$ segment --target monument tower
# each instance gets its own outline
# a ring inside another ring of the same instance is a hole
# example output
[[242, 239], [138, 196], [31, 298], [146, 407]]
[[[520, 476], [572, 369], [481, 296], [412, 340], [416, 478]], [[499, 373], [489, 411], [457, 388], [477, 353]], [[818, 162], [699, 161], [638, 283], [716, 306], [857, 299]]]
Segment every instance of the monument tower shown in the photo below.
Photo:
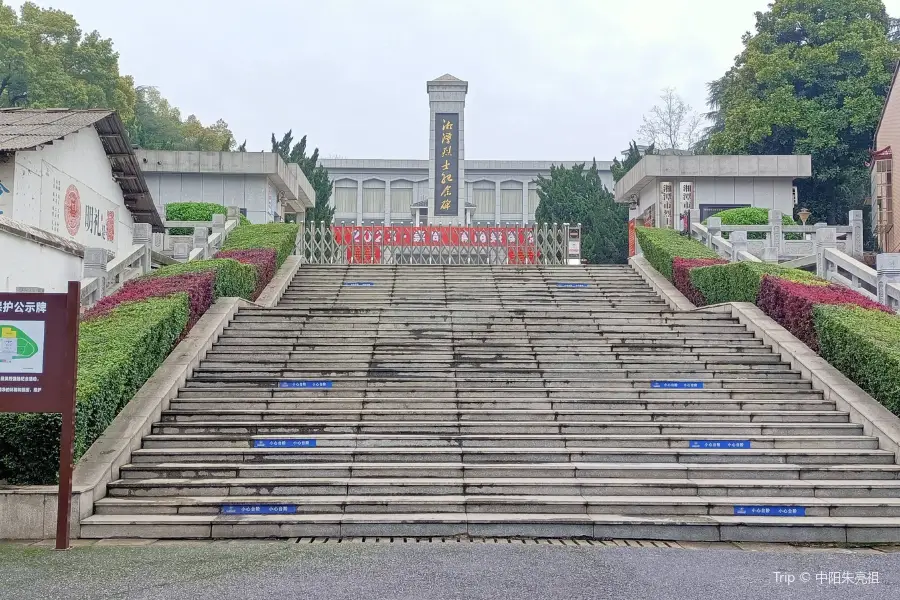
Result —
[[446, 73], [437, 79], [427, 82], [430, 109], [429, 164], [429, 186], [428, 190], [429, 222], [433, 224], [453, 224], [465, 221], [466, 190], [465, 181], [464, 109], [468, 83]]

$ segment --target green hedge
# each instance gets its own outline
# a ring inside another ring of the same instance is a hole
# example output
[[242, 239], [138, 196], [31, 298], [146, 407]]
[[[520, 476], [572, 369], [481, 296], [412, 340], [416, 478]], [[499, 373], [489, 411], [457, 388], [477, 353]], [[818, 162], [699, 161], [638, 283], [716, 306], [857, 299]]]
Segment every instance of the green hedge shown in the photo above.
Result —
[[896, 415], [900, 416], [900, 319], [895, 315], [879, 311], [847, 306], [827, 305], [817, 305], [813, 310], [813, 317], [818, 340], [820, 355]]
[[[164, 298], [154, 298], [121, 305], [103, 316], [80, 324], [76, 416], [75, 459], [79, 458], [104, 431], [122, 409], [164, 360], [180, 337], [188, 322], [189, 310], [187, 294], [178, 293]], [[58, 414], [18, 414], [2, 413], [0, 417], [0, 478], [15, 484], [51, 484], [58, 480], [59, 441], [61, 418]]]
[[[175, 221], [211, 221], [214, 214], [218, 214], [227, 215], [227, 210], [224, 206], [213, 203], [184, 202], [182, 203], [173, 203], [165, 205], [166, 215], [166, 220]], [[193, 235], [193, 228], [173, 228], [168, 231], [172, 235]]]
[[806, 271], [782, 267], [768, 263], [739, 262], [728, 264], [694, 268], [690, 270], [691, 284], [700, 291], [708, 304], [716, 304], [728, 302], [747, 302], [756, 303], [761, 281], [764, 275], [774, 275], [783, 279], [816, 285], [828, 285], [825, 281]]
[[[768, 225], [768, 209], [751, 207], [743, 207], [741, 208], [728, 209], [710, 216], [721, 218], [723, 225]], [[765, 234], [760, 232], [748, 232], [748, 239], [765, 239]], [[796, 225], [796, 222], [788, 215], [782, 215], [782, 225]], [[799, 239], [799, 234], [788, 234], [788, 239]], [[722, 237], [728, 239], [728, 232], [723, 232]], [[702, 222], [705, 225], [707, 221]]]
[[224, 297], [239, 297], [247, 299], [252, 298], [256, 285], [257, 270], [253, 265], [241, 263], [232, 259], [206, 259], [171, 265], [153, 271], [143, 278], [154, 278], [191, 273], [210, 271], [216, 271], [215, 286], [215, 298]]
[[716, 252], [700, 243], [671, 229], [638, 227], [636, 231], [637, 239], [644, 256], [653, 267], [668, 279], [672, 281], [672, 262], [675, 257], [690, 258], [719, 258]]
[[281, 223], [269, 223], [271, 224], [250, 225], [234, 230], [226, 239], [221, 250], [239, 250], [269, 248], [275, 249], [277, 254], [277, 263], [279, 267], [294, 251], [299, 226], [295, 224]]

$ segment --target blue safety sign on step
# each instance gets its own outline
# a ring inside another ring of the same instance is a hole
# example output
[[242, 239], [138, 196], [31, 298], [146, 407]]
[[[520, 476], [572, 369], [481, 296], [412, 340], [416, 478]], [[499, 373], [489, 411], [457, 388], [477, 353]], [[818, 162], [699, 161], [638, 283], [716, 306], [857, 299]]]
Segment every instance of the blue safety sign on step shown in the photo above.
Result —
[[278, 384], [278, 388], [304, 389], [315, 388], [333, 388], [333, 382], [326, 380], [281, 380]]
[[557, 283], [557, 287], [562, 288], [588, 288], [590, 284], [586, 283]]
[[346, 287], [372, 287], [376, 284], [373, 282], [359, 281], [361, 282], [345, 282], [343, 285]]
[[248, 504], [244, 505], [223, 505], [221, 508], [221, 514], [236, 515], [267, 514], [265, 515], [280, 514], [295, 514], [298, 509], [297, 505], [273, 504]]
[[253, 439], [253, 448], [312, 448], [316, 447], [316, 439], [285, 439], [279, 438], [277, 439]]
[[689, 443], [689, 447], [693, 449], [751, 449], [751, 441], [747, 440], [691, 440]]
[[674, 389], [703, 389], [705, 384], [701, 381], [651, 381], [651, 388]]
[[806, 507], [800, 506], [757, 505], [734, 505], [734, 515], [739, 516], [771, 516], [794, 517], [801, 517], [806, 516]]

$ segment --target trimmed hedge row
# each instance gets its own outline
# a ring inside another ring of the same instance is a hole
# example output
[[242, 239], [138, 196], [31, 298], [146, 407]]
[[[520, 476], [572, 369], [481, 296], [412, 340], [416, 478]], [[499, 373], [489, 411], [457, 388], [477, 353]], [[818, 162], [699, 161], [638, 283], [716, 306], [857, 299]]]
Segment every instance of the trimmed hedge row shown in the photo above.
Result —
[[293, 253], [299, 228], [298, 224], [278, 223], [258, 225], [248, 225], [235, 230], [229, 235], [222, 247], [222, 251], [233, 250], [239, 250], [262, 249], [266, 248], [275, 249], [277, 257], [277, 267], [281, 266], [289, 255]]
[[637, 228], [637, 236], [648, 261], [662, 274], [668, 266], [668, 277], [694, 304], [701, 305], [728, 302], [751, 302], [822, 356], [849, 378], [896, 414], [900, 416], [900, 318], [887, 307], [857, 292], [823, 280], [807, 272], [764, 263], [706, 264], [714, 262], [698, 256], [706, 247], [675, 232]]
[[253, 300], [257, 299], [264, 289], [273, 278], [278, 267], [277, 262], [277, 253], [275, 249], [251, 249], [249, 250], [228, 250], [218, 252], [215, 257], [236, 260], [243, 264], [252, 265], [257, 269], [256, 278], [257, 284], [251, 299]]
[[[178, 293], [164, 298], [153, 298], [122, 304], [110, 310], [101, 318], [85, 321], [80, 326], [76, 412], [75, 459], [79, 458], [103, 432], [136, 392], [162, 363], [184, 331], [189, 319], [188, 294]], [[18, 414], [2, 413], [0, 417], [0, 478], [15, 484], [48, 484], [57, 481], [61, 419], [59, 414]]]
[[190, 313], [185, 333], [193, 327], [215, 300], [215, 271], [208, 271], [165, 277], [134, 280], [126, 282], [120, 291], [97, 302], [83, 317], [85, 321], [101, 317], [114, 308], [124, 303], [142, 300], [152, 297], [165, 297], [177, 292], [187, 293]]
[[900, 319], [882, 311], [873, 311], [855, 307], [828, 305], [818, 305], [812, 310], [821, 356], [876, 399], [896, 415], [900, 415]]
[[690, 282], [700, 293], [702, 300], [694, 303], [699, 305], [729, 302], [747, 302], [756, 303], [761, 282], [764, 276], [769, 275], [792, 281], [804, 282], [813, 285], [826, 285], [826, 282], [805, 271], [781, 267], [775, 264], [746, 262], [726, 263], [719, 266], [691, 269], [690, 274]]
[[[166, 220], [173, 221], [211, 221], [214, 214], [218, 214], [227, 215], [227, 210], [225, 206], [219, 205], [214, 203], [182, 202], [184, 203], [173, 203], [165, 205]], [[192, 235], [195, 228], [173, 228], [168, 231], [172, 235]]]
[[819, 350], [816, 331], [813, 321], [813, 306], [824, 304], [831, 305], [852, 305], [871, 310], [882, 310], [890, 312], [887, 308], [850, 289], [835, 284], [813, 285], [785, 280], [767, 274], [761, 281], [757, 303], [761, 310], [780, 324], [815, 351]]
[[232, 259], [213, 258], [171, 265], [158, 269], [138, 279], [138, 281], [169, 277], [183, 274], [209, 272], [215, 273], [215, 283], [214, 292], [215, 298], [224, 297], [238, 297], [250, 299], [256, 287], [257, 271], [252, 265], [246, 265]]
[[635, 229], [638, 242], [646, 259], [654, 268], [668, 279], [672, 280], [673, 275], [672, 268], [674, 257], [696, 259], [720, 259], [716, 252], [674, 230], [668, 229], [639, 227]]

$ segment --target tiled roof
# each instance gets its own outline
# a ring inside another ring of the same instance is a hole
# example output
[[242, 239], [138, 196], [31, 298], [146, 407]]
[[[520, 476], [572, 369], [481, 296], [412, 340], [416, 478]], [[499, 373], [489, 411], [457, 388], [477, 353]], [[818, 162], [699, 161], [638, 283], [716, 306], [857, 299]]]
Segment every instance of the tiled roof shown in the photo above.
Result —
[[92, 126], [96, 129], [109, 160], [113, 176], [123, 191], [126, 207], [132, 212], [135, 222], [149, 223], [159, 230], [163, 224], [150, 195], [143, 173], [138, 164], [124, 127], [116, 112], [108, 109], [44, 109], [10, 108], [0, 110], [0, 152], [10, 152], [31, 150], [39, 146], [52, 143], [78, 131]]

